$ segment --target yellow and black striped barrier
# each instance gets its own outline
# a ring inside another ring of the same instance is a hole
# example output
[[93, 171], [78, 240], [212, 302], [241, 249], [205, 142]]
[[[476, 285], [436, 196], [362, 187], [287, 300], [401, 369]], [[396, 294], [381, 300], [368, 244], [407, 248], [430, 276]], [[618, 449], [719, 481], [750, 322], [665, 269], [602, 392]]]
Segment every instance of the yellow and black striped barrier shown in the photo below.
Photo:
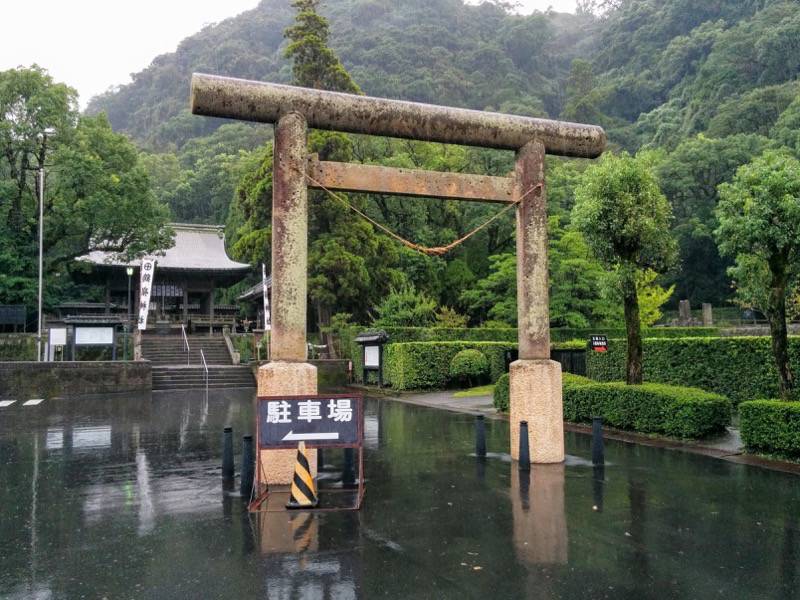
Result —
[[307, 508], [316, 508], [319, 502], [314, 481], [311, 475], [308, 459], [306, 453], [305, 443], [302, 440], [298, 445], [296, 464], [295, 470], [291, 486], [290, 499], [286, 507], [290, 509]]

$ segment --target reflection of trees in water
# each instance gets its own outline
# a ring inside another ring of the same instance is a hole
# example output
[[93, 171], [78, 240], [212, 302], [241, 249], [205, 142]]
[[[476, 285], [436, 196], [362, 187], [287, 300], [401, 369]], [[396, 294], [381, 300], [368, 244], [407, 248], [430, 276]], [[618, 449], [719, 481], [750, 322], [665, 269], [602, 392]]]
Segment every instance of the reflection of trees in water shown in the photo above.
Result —
[[647, 525], [646, 500], [646, 491], [642, 481], [629, 476], [628, 481], [628, 493], [630, 516], [630, 522], [629, 529], [632, 553], [632, 573], [644, 579], [651, 579], [649, 560], [647, 553], [646, 530]]
[[792, 599], [797, 598], [798, 592], [797, 571], [798, 551], [797, 553], [798, 530], [798, 518], [796, 512], [791, 512], [784, 518], [783, 539], [780, 566], [781, 598]]

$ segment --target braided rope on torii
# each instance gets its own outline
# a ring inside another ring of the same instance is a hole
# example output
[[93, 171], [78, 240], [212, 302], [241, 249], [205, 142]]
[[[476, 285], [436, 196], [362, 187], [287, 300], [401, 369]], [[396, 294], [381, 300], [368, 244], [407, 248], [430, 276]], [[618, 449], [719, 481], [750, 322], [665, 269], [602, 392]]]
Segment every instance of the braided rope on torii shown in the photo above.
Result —
[[531, 193], [538, 190], [543, 191], [544, 187], [543, 183], [539, 183], [529, 189], [516, 200], [510, 203], [486, 221], [463, 236], [444, 246], [428, 247], [411, 241], [404, 238], [351, 204], [345, 197], [330, 190], [323, 184], [304, 171], [295, 169], [316, 187], [324, 191], [341, 204], [357, 214], [377, 228], [405, 246], [422, 254], [430, 256], [441, 256], [452, 250], [472, 237], [509, 211], [514, 208]]

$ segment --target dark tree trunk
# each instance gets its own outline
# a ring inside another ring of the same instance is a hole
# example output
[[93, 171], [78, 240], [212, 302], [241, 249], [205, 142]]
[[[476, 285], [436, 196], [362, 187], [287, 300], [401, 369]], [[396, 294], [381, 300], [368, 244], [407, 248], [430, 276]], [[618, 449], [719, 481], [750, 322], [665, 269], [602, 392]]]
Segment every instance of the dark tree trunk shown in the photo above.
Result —
[[640, 385], [643, 380], [643, 358], [639, 306], [635, 280], [632, 276], [622, 283], [623, 291], [624, 313], [627, 335], [626, 380], [627, 385]]
[[331, 314], [330, 313], [330, 309], [320, 303], [317, 306], [318, 324], [318, 328], [320, 332], [320, 337], [322, 344], [326, 345], [326, 347], [328, 358], [334, 359], [338, 357], [338, 354], [335, 347], [332, 333], [329, 331]]
[[779, 380], [779, 394], [783, 400], [792, 400], [794, 391], [794, 377], [790, 367], [788, 347], [788, 335], [786, 319], [786, 290], [788, 278], [786, 272], [786, 261], [780, 260], [769, 261], [772, 277], [767, 314], [769, 322], [772, 349]]

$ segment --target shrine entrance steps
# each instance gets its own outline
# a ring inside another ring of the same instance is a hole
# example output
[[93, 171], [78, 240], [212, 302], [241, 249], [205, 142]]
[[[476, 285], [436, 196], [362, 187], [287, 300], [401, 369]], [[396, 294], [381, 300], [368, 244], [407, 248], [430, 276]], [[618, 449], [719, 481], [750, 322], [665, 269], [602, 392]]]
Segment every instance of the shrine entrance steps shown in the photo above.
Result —
[[209, 389], [255, 388], [255, 379], [249, 366], [234, 366], [223, 336], [211, 337], [203, 335], [193, 335], [188, 337], [189, 348], [188, 359], [184, 340], [181, 335], [143, 335], [142, 340], [142, 357], [152, 363], [153, 391], [205, 389], [206, 381], [201, 354], [201, 349], [209, 369], [208, 385]]
[[[203, 367], [189, 366], [162, 366], [152, 367], [152, 377], [153, 391], [205, 390], [205, 375]], [[209, 377], [208, 386], [209, 390], [228, 389], [239, 389], [246, 388], [255, 389], [255, 381], [252, 371], [249, 366], [230, 366], [209, 366]]]
[[[187, 366], [187, 353], [183, 337], [179, 335], [143, 335], [141, 345], [143, 358], [149, 360], [153, 366]], [[189, 365], [202, 367], [202, 361], [200, 351], [202, 350], [208, 365], [229, 365], [233, 364], [223, 336], [213, 337], [201, 335], [193, 335], [188, 337], [190, 350], [188, 360]]]

